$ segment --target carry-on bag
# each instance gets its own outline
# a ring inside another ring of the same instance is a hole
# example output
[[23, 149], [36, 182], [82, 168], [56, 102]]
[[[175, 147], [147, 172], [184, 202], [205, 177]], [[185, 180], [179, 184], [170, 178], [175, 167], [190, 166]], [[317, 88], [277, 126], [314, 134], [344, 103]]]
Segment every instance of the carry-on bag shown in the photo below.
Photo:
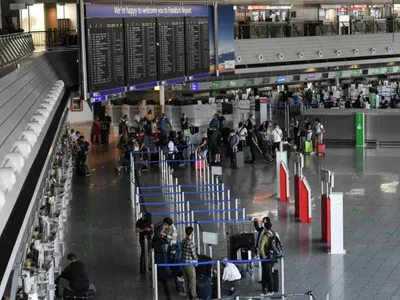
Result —
[[304, 144], [304, 153], [310, 154], [309, 153], [313, 152], [313, 148], [312, 141], [305, 141]]
[[[202, 265], [198, 265], [196, 268], [196, 275], [199, 279], [202, 276], [210, 277], [211, 275], [212, 264], [202, 264]], [[213, 260], [211, 258], [211, 257], [204, 255], [200, 255], [199, 253], [198, 258], [198, 262], [205, 262]]]
[[236, 169], [243, 168], [244, 166], [244, 156], [242, 151], [238, 152], [234, 152], [233, 154], [235, 157], [235, 163], [234, 168], [238, 168]]
[[325, 155], [326, 153], [326, 148], [324, 142], [323, 144], [322, 135], [321, 137], [321, 143], [318, 143], [317, 148], [317, 154], [320, 155]]
[[197, 280], [196, 287], [197, 297], [200, 299], [207, 300], [211, 299], [212, 293], [212, 283], [211, 276], [200, 276]]
[[261, 153], [265, 159], [269, 163], [273, 162], [273, 157], [267, 152], [263, 152], [257, 144], [256, 145], [258, 149]]
[[251, 151], [250, 150], [250, 146], [244, 146], [242, 152], [243, 150], [244, 160], [245, 162], [249, 162], [252, 161]]

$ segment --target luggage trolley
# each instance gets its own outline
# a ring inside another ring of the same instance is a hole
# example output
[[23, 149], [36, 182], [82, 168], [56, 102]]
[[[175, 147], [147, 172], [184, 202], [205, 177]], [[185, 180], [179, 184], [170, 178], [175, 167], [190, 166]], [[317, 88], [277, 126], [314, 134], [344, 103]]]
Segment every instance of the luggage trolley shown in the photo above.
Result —
[[[253, 221], [249, 221], [243, 222], [239, 222], [228, 225], [226, 233], [227, 235], [227, 252], [229, 260], [250, 260], [256, 257], [256, 234], [254, 229], [254, 225]], [[242, 278], [246, 278], [247, 272], [251, 276], [253, 276], [253, 263], [249, 263], [244, 266], [238, 266], [242, 276]]]

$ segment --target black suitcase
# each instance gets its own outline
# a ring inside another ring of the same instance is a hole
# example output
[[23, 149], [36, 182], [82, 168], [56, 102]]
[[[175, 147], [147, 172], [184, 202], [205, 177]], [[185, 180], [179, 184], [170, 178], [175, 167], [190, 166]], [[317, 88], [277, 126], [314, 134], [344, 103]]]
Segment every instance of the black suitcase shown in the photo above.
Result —
[[198, 133], [199, 131], [199, 127], [195, 126], [191, 126], [190, 129], [190, 134], [192, 134], [193, 135]]
[[[210, 264], [201, 264], [203, 265], [198, 265], [196, 268], [196, 274], [197, 278], [200, 278], [201, 276], [210, 277], [211, 275], [212, 265]], [[211, 257], [204, 255], [200, 255], [199, 253], [198, 258], [198, 262], [204, 262], [213, 260], [211, 258]]]
[[177, 137], [177, 132], [175, 131], [170, 131], [169, 134], [169, 138], [172, 139], [176, 139]]
[[250, 250], [254, 248], [255, 246], [255, 238], [254, 233], [242, 233], [240, 234], [234, 235], [230, 237], [230, 246], [236, 249], [237, 250], [241, 248], [250, 249]]
[[279, 274], [278, 270], [274, 270], [273, 273], [273, 291], [275, 292], [279, 292]]
[[80, 292], [65, 290], [64, 292], [63, 299], [66, 300], [74, 299], [77, 300], [91, 300], [95, 298], [95, 292], [94, 290], [90, 290], [86, 292]]

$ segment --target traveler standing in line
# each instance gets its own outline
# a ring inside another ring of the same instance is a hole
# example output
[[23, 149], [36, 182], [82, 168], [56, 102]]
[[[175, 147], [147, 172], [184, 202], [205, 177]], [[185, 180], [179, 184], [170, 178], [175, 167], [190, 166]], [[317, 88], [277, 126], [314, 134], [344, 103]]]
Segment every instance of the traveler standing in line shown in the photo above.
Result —
[[251, 134], [255, 131], [256, 125], [255, 116], [252, 114], [250, 114], [249, 118], [248, 118], [246, 126], [248, 133], [247, 140], [248, 138], [247, 145], [248, 143], [251, 147], [251, 142], [253, 135]]
[[230, 133], [230, 138], [229, 142], [228, 155], [230, 157], [231, 165], [230, 163], [230, 168], [237, 168], [236, 161], [235, 153], [237, 152], [239, 143], [239, 136], [236, 134], [234, 129], [232, 129]]
[[322, 143], [323, 135], [323, 134], [325, 131], [324, 126], [321, 124], [319, 119], [317, 118], [315, 121], [314, 131], [315, 133], [315, 153], [317, 150], [318, 144]]
[[101, 144], [101, 125], [99, 119], [96, 115], [92, 123], [91, 136], [91, 141], [92, 145], [95, 144]]
[[220, 164], [221, 160], [220, 147], [222, 137], [220, 131], [214, 128], [210, 128], [209, 137], [209, 149], [211, 154], [210, 157], [210, 163], [219, 164]]
[[[182, 258], [181, 263], [193, 263], [199, 261], [196, 252], [195, 245], [192, 239], [194, 230], [193, 227], [188, 227], [185, 229], [186, 237], [182, 242]], [[195, 267], [192, 265], [189, 266], [183, 266], [183, 273], [184, 277], [186, 292], [186, 299], [197, 299], [196, 284], [196, 274]]]
[[250, 137], [250, 145], [251, 159], [251, 163], [255, 163], [256, 161], [256, 153], [258, 142], [258, 141], [255, 130], [252, 130], [249, 135]]
[[89, 166], [88, 159], [89, 143], [85, 140], [84, 136], [80, 136], [80, 137], [77, 143], [78, 145], [78, 154], [79, 162], [82, 164], [84, 164], [86, 176], [91, 176], [90, 168]]
[[182, 114], [181, 123], [181, 131], [184, 132], [184, 130], [189, 129], [189, 122], [186, 114], [184, 113]]
[[136, 232], [139, 233], [139, 240], [141, 249], [140, 262], [140, 274], [145, 274], [146, 272], [146, 268], [149, 267], [145, 265], [145, 255], [149, 255], [145, 253], [145, 239], [147, 239], [148, 243], [148, 251], [150, 251], [151, 247], [151, 238], [153, 230], [152, 223], [152, 217], [151, 213], [145, 213], [143, 217], [139, 219], [136, 223]]
[[[274, 254], [274, 249], [272, 249], [272, 241], [276, 240], [276, 237], [279, 242], [279, 235], [275, 232], [271, 230], [272, 224], [267, 222], [264, 226], [264, 234], [261, 240], [260, 249], [260, 255], [261, 259], [275, 259]], [[272, 271], [275, 261], [262, 261], [262, 284], [263, 296], [274, 296], [274, 284]]]
[[247, 129], [241, 121], [239, 124], [238, 130], [237, 128], [237, 133], [239, 137], [239, 141], [240, 141], [238, 146], [238, 150], [241, 151], [243, 150], [243, 148], [246, 144], [246, 140], [248, 133]]
[[261, 219], [261, 224], [259, 224], [259, 219], [257, 219], [257, 218], [253, 220], [255, 229], [258, 233], [257, 237], [256, 244], [257, 249], [259, 249], [260, 241], [262, 236], [263, 236], [265, 228], [265, 224], [268, 223], [270, 223], [270, 219], [269, 217], [265, 217]]
[[272, 136], [274, 152], [275, 152], [277, 148], [279, 151], [279, 146], [282, 140], [283, 135], [282, 131], [277, 124], [274, 124], [274, 129], [272, 131]]
[[215, 114], [213, 118], [210, 122], [209, 127], [210, 129], [214, 129], [212, 128], [219, 130], [221, 126], [219, 119], [219, 115], [217, 114]]
[[158, 123], [159, 127], [159, 128], [161, 132], [164, 136], [168, 136], [166, 134], [166, 129], [168, 124], [172, 129], [172, 126], [165, 114], [166, 113], [162, 113]]
[[109, 116], [106, 112], [101, 121], [101, 143], [107, 145], [109, 142], [109, 138], [111, 122], [112, 121], [110, 116]]

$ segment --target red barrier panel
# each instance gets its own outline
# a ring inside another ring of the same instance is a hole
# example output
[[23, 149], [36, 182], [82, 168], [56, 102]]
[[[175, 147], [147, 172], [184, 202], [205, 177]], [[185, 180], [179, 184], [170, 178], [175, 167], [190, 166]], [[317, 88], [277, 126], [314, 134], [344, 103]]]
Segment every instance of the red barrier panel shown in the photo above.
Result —
[[295, 210], [295, 218], [299, 218], [300, 214], [299, 215], [300, 207], [300, 191], [299, 193], [300, 185], [300, 177], [297, 175], [295, 175], [294, 178], [294, 192]]
[[311, 223], [312, 220], [311, 215], [311, 211], [310, 207], [311, 203], [309, 203], [310, 199], [309, 191], [308, 190], [303, 180], [300, 180], [299, 185], [299, 213], [300, 221], [304, 223]]
[[331, 241], [331, 221], [330, 202], [330, 198], [325, 194], [324, 193], [321, 197], [321, 237], [322, 241], [326, 243], [330, 243]]
[[282, 163], [280, 165], [280, 200], [285, 202], [289, 201], [288, 190], [289, 188], [288, 183], [288, 179], [289, 173], [288, 175]]

